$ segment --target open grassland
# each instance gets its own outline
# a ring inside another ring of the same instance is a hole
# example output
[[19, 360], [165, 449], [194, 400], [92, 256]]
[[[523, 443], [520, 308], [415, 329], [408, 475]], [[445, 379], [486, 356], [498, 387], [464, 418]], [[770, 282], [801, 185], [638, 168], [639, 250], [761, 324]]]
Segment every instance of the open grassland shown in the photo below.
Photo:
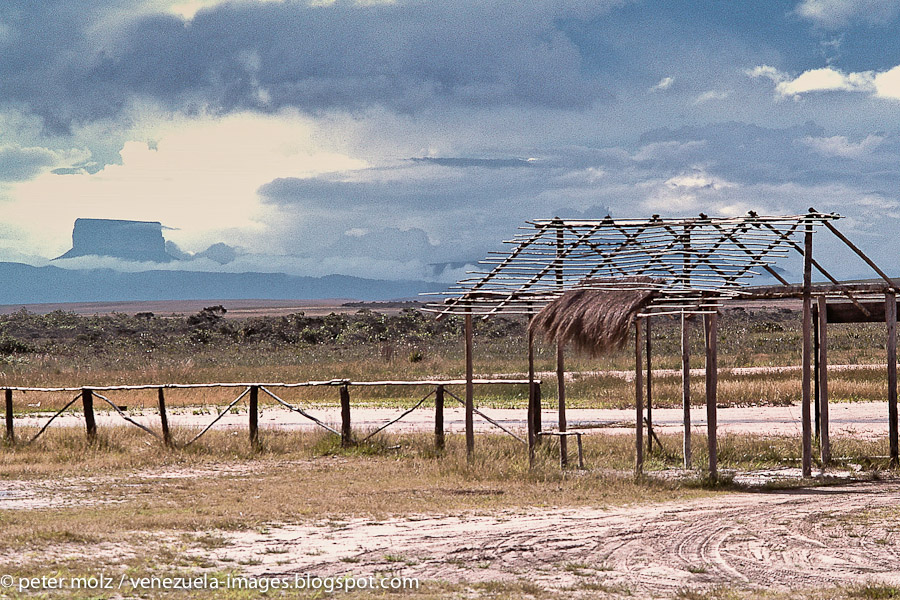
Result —
[[[465, 372], [460, 321], [452, 318], [436, 322], [433, 316], [409, 309], [389, 316], [365, 310], [355, 314], [308, 317], [301, 313], [280, 317], [225, 319], [220, 311], [206, 309], [192, 316], [115, 315], [90, 317], [61, 312], [38, 315], [22, 312], [0, 316], [0, 385], [42, 387], [150, 383], [265, 382], [346, 379], [361, 381], [403, 379], [462, 378]], [[731, 309], [722, 316], [720, 330], [720, 368], [798, 365], [800, 341], [799, 315], [796, 311]], [[630, 348], [599, 359], [570, 352], [565, 365], [574, 378], [567, 386], [569, 405], [576, 408], [626, 408], [632, 401], [632, 385], [621, 375], [603, 371], [631, 371], [633, 360]], [[475, 369], [480, 376], [525, 376], [525, 320], [494, 319], [476, 322]], [[720, 377], [719, 400], [721, 405], [790, 404], [800, 400], [800, 377], [791, 371], [732, 376], [724, 371]], [[830, 364], [884, 364], [885, 330], [881, 324], [832, 325], [829, 336]], [[829, 379], [831, 398], [834, 402], [883, 400], [886, 396], [885, 368], [835, 371]], [[653, 369], [680, 368], [680, 322], [658, 317], [652, 325]], [[352, 390], [355, 405], [406, 406], [423, 395], [415, 388], [377, 387]], [[496, 386], [477, 389], [479, 406], [523, 407], [528, 398], [525, 386]], [[537, 341], [536, 368], [542, 374], [545, 405], [551, 408], [556, 399], [554, 347]], [[170, 406], [216, 405], [231, 401], [228, 392], [193, 390], [170, 393]], [[681, 403], [681, 381], [676, 373], [654, 379], [654, 406], [675, 407]], [[17, 411], [53, 409], [68, 401], [68, 396], [41, 397], [16, 398]], [[295, 392], [296, 402], [334, 405], [339, 397], [334, 388], [318, 388]], [[693, 367], [703, 367], [701, 327], [692, 327]], [[122, 399], [123, 404], [152, 406], [152, 393]], [[703, 377], [693, 378], [695, 402], [702, 403]]]

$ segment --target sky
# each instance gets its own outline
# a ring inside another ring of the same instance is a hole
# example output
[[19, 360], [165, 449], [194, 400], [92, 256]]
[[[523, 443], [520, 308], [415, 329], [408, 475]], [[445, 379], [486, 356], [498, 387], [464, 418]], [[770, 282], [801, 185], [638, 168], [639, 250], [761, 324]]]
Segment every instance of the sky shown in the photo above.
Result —
[[[454, 0], [4, 0], [0, 5], [0, 260], [41, 265], [70, 248], [73, 222], [78, 217], [160, 221], [167, 239], [193, 254], [221, 241], [238, 249], [238, 259], [226, 265], [201, 260], [186, 268], [286, 272], [302, 275], [342, 274], [390, 279], [459, 278], [462, 264], [480, 259], [533, 218], [671, 216], [804, 213], [809, 207], [846, 216], [838, 226], [893, 272], [900, 202], [900, 0], [770, 0], [746, 3], [717, 0], [548, 0], [541, 2]], [[148, 269], [107, 259], [81, 259], [68, 266]], [[865, 273], [857, 263], [838, 261], [834, 272], [847, 277]]]

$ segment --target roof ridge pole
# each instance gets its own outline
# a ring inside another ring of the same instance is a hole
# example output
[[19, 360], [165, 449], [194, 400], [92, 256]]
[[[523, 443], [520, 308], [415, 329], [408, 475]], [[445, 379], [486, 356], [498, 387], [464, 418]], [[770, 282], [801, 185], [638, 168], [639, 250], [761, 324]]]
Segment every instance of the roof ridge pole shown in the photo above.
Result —
[[811, 372], [810, 363], [812, 347], [811, 332], [811, 280], [812, 262], [813, 224], [808, 216], [805, 223], [804, 243], [804, 262], [802, 304], [802, 387], [801, 410], [802, 442], [802, 476], [806, 478], [811, 477], [812, 455], [811, 414]]

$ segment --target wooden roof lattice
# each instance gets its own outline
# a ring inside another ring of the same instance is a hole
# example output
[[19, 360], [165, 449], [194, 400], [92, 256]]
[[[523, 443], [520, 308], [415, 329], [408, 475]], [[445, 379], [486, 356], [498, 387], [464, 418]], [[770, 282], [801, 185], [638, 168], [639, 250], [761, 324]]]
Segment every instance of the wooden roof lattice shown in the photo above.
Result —
[[[503, 242], [513, 247], [509, 252], [495, 252], [479, 263], [485, 268], [474, 272], [442, 294], [444, 302], [432, 302], [424, 309], [441, 314], [471, 314], [486, 317], [498, 314], [532, 314], [568, 290], [577, 288], [606, 290], [653, 289], [656, 297], [644, 313], [708, 312], [717, 310], [723, 300], [745, 295], [750, 277], [766, 271], [784, 286], [789, 285], [773, 267], [775, 262], [792, 251], [804, 252], [793, 236], [820, 229], [823, 225], [836, 232], [830, 222], [841, 217], [833, 213], [811, 211], [805, 215], [762, 216], [752, 212], [740, 217], [716, 218], [702, 214], [698, 217], [665, 219], [655, 215], [649, 219], [614, 219], [610, 217], [594, 220], [541, 219], [527, 222], [513, 239]], [[834, 282], [839, 283], [817, 263], [816, 268]]]

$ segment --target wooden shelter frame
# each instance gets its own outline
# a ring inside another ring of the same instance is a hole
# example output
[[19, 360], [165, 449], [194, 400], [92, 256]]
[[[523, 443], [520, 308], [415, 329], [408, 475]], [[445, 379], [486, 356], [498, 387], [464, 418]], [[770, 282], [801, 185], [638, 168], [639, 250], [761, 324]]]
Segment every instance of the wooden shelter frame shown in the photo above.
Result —
[[[811, 477], [813, 430], [811, 404], [815, 395], [815, 434], [819, 439], [823, 467], [831, 461], [828, 425], [827, 354], [827, 325], [837, 306], [832, 300], [842, 299], [857, 320], [875, 320], [872, 298], [884, 298], [884, 321], [887, 326], [888, 415], [891, 463], [898, 465], [896, 321], [897, 313], [896, 294], [900, 286], [832, 224], [842, 216], [810, 209], [805, 215], [765, 216], [751, 211], [740, 217], [714, 218], [701, 213], [699, 217], [666, 219], [654, 214], [650, 219], [567, 220], [558, 218], [529, 221], [513, 239], [503, 242], [514, 247], [508, 252], [496, 252], [480, 263], [487, 268], [473, 272], [441, 295], [444, 301], [430, 303], [424, 308], [442, 318], [451, 314], [465, 317], [466, 381], [473, 379], [473, 316], [485, 319], [495, 315], [535, 315], [541, 308], [572, 289], [618, 290], [649, 289], [655, 297], [635, 318], [635, 473], [642, 474], [644, 453], [643, 432], [646, 424], [648, 451], [653, 444], [651, 348], [649, 330], [653, 315], [680, 315], [682, 326], [682, 396], [684, 420], [684, 466], [691, 468], [690, 375], [689, 327], [695, 316], [702, 317], [704, 328], [708, 462], [709, 477], [717, 479], [717, 334], [719, 310], [731, 300], [802, 298], [802, 387], [801, 412], [803, 477]], [[813, 257], [813, 235], [818, 231], [830, 233], [874, 271], [880, 282], [841, 282]], [[540, 387], [530, 383], [527, 426], [530, 458], [541, 435], [541, 408]], [[774, 266], [777, 261], [795, 252], [803, 257], [803, 284], [790, 284]], [[558, 431], [566, 433], [564, 347], [557, 343]], [[474, 388], [468, 384], [465, 397], [467, 454], [472, 458], [475, 444], [470, 421], [474, 412]], [[771, 286], [748, 286], [750, 278], [764, 270], [779, 283]], [[534, 335], [528, 334], [528, 378], [534, 382]], [[566, 435], [560, 435], [560, 463], [565, 468], [567, 461]], [[813, 268], [828, 282], [812, 283]], [[646, 339], [646, 386], [643, 370]]]

